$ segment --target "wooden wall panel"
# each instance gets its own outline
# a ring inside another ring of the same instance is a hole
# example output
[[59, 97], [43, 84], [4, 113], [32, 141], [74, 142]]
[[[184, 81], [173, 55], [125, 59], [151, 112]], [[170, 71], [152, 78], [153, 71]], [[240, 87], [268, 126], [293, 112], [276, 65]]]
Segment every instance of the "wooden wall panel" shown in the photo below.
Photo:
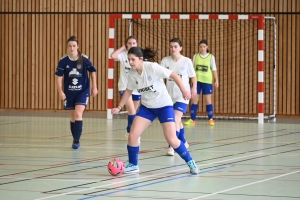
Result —
[[[300, 2], [296, 0], [267, 0], [263, 1], [259, 0], [250, 1], [246, 0], [214, 0], [210, 1], [202, 0], [155, 0], [143, 2], [136, 0], [105, 0], [101, 1], [93, 0], [88, 1], [74, 0], [1, 0], [0, 5], [0, 45], [1, 82], [0, 93], [0, 109], [22, 109], [55, 110], [62, 109], [62, 103], [59, 99], [55, 86], [54, 72], [58, 61], [66, 52], [66, 41], [70, 35], [77, 35], [82, 52], [88, 55], [98, 69], [97, 76], [99, 95], [91, 100], [87, 110], [106, 111], [107, 85], [107, 59], [109, 55], [107, 50], [108, 26], [108, 12], [196, 12], [206, 13], [211, 12], [222, 13], [237, 12], [241, 13], [258, 12], [264, 13], [268, 16], [275, 16], [277, 20], [277, 107], [277, 115], [282, 116], [300, 116], [300, 100], [299, 93], [300, 83], [299, 56], [300, 8]], [[216, 90], [213, 99], [217, 113], [248, 113], [252, 114], [257, 112], [257, 72], [250, 67], [256, 65], [257, 54], [254, 50], [248, 52], [249, 45], [257, 39], [257, 29], [247, 30], [247, 25], [238, 21], [232, 26], [237, 27], [238, 32], [233, 32], [231, 25], [211, 21], [207, 30], [203, 33], [178, 31], [174, 36], [181, 38], [185, 43], [183, 54], [191, 57], [195, 52], [199, 37], [204, 37], [208, 39], [211, 48], [217, 59], [217, 66], [219, 70], [220, 88]], [[156, 34], [165, 34], [158, 38], [148, 32], [137, 32], [140, 46], [149, 45], [156, 46], [159, 50], [159, 59], [169, 54], [168, 42], [172, 34], [169, 34], [173, 25], [178, 29], [198, 29], [204, 25], [196, 21], [167, 23], [159, 20], [147, 20], [143, 22], [149, 27], [165, 27], [161, 30], [157, 30]], [[269, 49], [265, 57], [265, 72], [269, 74], [274, 73], [272, 55], [273, 47], [271, 43], [274, 36], [265, 34], [266, 40], [265, 47]], [[265, 87], [266, 113], [271, 113], [273, 108], [273, 101], [272, 84], [275, 77], [269, 76], [266, 80]], [[123, 44], [128, 32], [128, 21], [120, 19], [117, 23], [117, 39], [116, 46]], [[231, 43], [228, 34], [237, 36], [249, 34], [245, 39]], [[199, 113], [205, 113], [205, 106], [201, 99]], [[116, 62], [115, 87], [116, 89], [119, 70]], [[230, 57], [240, 58], [231, 63], [226, 52], [231, 52]], [[216, 38], [216, 30], [224, 30], [226, 34], [221, 34]], [[242, 99], [237, 102], [234, 96], [230, 96], [231, 92]], [[115, 99], [119, 98], [118, 90], [114, 91]], [[218, 45], [226, 42], [229, 45]], [[232, 79], [227, 78], [230, 73]], [[253, 96], [249, 91], [254, 91]]]

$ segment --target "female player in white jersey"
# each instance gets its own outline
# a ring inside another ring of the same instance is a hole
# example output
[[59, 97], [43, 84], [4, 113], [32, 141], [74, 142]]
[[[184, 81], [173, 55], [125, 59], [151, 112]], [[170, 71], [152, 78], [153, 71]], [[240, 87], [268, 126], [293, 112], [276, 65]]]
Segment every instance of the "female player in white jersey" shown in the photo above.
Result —
[[[87, 56], [83, 54], [78, 50], [79, 46], [78, 41], [75, 36], [71, 36], [67, 41], [67, 47], [68, 51], [66, 55], [61, 58], [59, 62], [55, 73], [56, 77], [57, 89], [61, 100], [64, 100], [64, 109], [70, 110], [70, 127], [73, 138], [72, 148], [77, 149], [81, 146], [79, 141], [82, 133], [82, 129], [83, 125], [82, 117], [84, 110], [87, 105], [90, 94], [90, 84], [88, 72], [90, 72], [92, 83], [91, 96], [96, 96], [98, 92], [97, 88], [96, 79], [96, 70], [92, 63]], [[64, 77], [64, 89], [62, 89], [62, 80]]]
[[[180, 53], [182, 49], [182, 42], [178, 38], [174, 38], [170, 40], [170, 48], [171, 56], [164, 57], [161, 62], [161, 65], [174, 72], [180, 77], [183, 83], [186, 90], [190, 92], [190, 86], [189, 81], [190, 77], [192, 79], [192, 83], [191, 96], [197, 95], [196, 87], [197, 83], [197, 79], [196, 76], [191, 59], [184, 56]], [[181, 119], [182, 115], [185, 114], [188, 106], [189, 100], [183, 98], [180, 89], [177, 85], [172, 78], [168, 78], [166, 84], [168, 92], [172, 99], [174, 109], [175, 117], [176, 128], [176, 132], [178, 139], [182, 141], [188, 149], [188, 144], [185, 138], [184, 133], [184, 128]], [[167, 155], [174, 156], [174, 150], [170, 145], [167, 152]]]
[[199, 97], [201, 90], [206, 103], [206, 109], [208, 116], [209, 121], [209, 125], [214, 126], [215, 124], [213, 118], [213, 107], [212, 103], [211, 96], [213, 92], [213, 78], [214, 80], [214, 86], [217, 87], [219, 86], [218, 77], [215, 59], [213, 55], [209, 53], [208, 48], [208, 44], [206, 40], [201, 40], [199, 43], [199, 50], [201, 51], [193, 56], [193, 62], [197, 77], [197, 94], [191, 100], [192, 105], [191, 106], [191, 119], [184, 123], [187, 125], [190, 124], [195, 124], [195, 121], [198, 108], [198, 103]]
[[[132, 36], [131, 36], [126, 39], [126, 44], [121, 47], [115, 51], [110, 55], [114, 60], [119, 61], [120, 61], [120, 75], [118, 85], [119, 92], [121, 97], [126, 89], [128, 80], [128, 73], [131, 69], [131, 67], [129, 64], [127, 54], [127, 50], [131, 48], [132, 47], [136, 47], [137, 45], [137, 41], [136, 37]], [[127, 138], [130, 131], [130, 129], [133, 121], [136, 114], [136, 110], [138, 109], [141, 97], [141, 96], [135, 89], [132, 94], [132, 97], [129, 98], [126, 104], [126, 108], [128, 112], [128, 119], [126, 131], [127, 131], [125, 135]]]
[[138, 89], [138, 92], [142, 94], [141, 101], [141, 105], [133, 122], [129, 135], [127, 148], [128, 152], [129, 162], [125, 168], [125, 173], [139, 172], [138, 161], [139, 145], [138, 138], [153, 121], [157, 116], [162, 126], [165, 137], [167, 141], [174, 149], [180, 157], [184, 159], [190, 169], [190, 173], [194, 174], [198, 174], [199, 170], [184, 144], [176, 136], [176, 132], [175, 119], [172, 100], [167, 91], [163, 79], [166, 78], [172, 78], [179, 87], [182, 92], [183, 97], [186, 99], [190, 99], [190, 92], [186, 90], [184, 85], [179, 77], [176, 73], [161, 66], [156, 63], [150, 62], [144, 62], [144, 60], [152, 61], [156, 54], [151, 48], [142, 49], [138, 47], [132, 47], [128, 52], [128, 60], [133, 70], [129, 70], [128, 83], [127, 88], [122, 97], [117, 108], [112, 108], [112, 114], [118, 113], [130, 97], [134, 89]]

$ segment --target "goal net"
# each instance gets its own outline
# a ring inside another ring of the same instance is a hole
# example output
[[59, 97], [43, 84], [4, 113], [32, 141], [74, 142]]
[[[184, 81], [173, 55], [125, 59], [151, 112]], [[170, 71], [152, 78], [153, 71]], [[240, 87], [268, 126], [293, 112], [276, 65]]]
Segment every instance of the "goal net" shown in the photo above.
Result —
[[[274, 24], [272, 20], [266, 20], [263, 16], [247, 15], [176, 15], [154, 14], [152, 15], [112, 15], [110, 18], [110, 52], [123, 45], [125, 40], [130, 33], [138, 38], [138, 45], [141, 47], [151, 46], [158, 51], [157, 63], [159, 63], [163, 57], [170, 55], [169, 46], [170, 39], [177, 37], [182, 41], [183, 45], [182, 55], [192, 58], [195, 53], [199, 52], [199, 41], [205, 39], [208, 41], [209, 51], [215, 56], [219, 80], [219, 88], [214, 88], [214, 92], [212, 96], [212, 102], [214, 106], [214, 118], [259, 119], [260, 123], [263, 123], [263, 119], [270, 118], [275, 116], [275, 100], [274, 69], [275, 65], [274, 58]], [[117, 90], [117, 85], [119, 70], [118, 64], [110, 60], [109, 67], [111, 72], [109, 79], [112, 78], [109, 90], [112, 99], [120, 99]], [[199, 101], [199, 106], [197, 117], [207, 117], [204, 99], [201, 94]], [[108, 97], [108, 110], [112, 107], [116, 106], [117, 101], [112, 102]], [[189, 109], [187, 115], [185, 116], [189, 116]]]

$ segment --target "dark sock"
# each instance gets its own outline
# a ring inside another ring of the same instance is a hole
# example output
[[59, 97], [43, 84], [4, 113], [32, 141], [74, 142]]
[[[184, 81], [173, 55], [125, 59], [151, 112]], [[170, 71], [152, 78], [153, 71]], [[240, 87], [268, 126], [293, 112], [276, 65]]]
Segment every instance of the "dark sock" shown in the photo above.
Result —
[[71, 122], [70, 120], [70, 129], [74, 140], [74, 130], [75, 122]]
[[128, 125], [126, 129], [128, 134], [129, 132], [130, 134], [130, 130], [134, 119], [136, 115], [128, 115]]
[[211, 104], [207, 105], [206, 106], [206, 110], [208, 115], [208, 119], [212, 119], [213, 117], [213, 105]]
[[189, 115], [191, 115], [191, 119], [194, 120], [196, 119], [196, 116], [198, 108], [198, 104], [192, 104], [191, 107], [191, 112], [190, 110], [191, 114]]
[[186, 143], [186, 139], [184, 133], [184, 128], [181, 128], [179, 134], [178, 138], [181, 142], [185, 144]]
[[79, 142], [82, 132], [83, 122], [82, 120], [76, 120], [74, 124], [74, 141], [77, 142], [77, 141]]
[[186, 148], [184, 144], [184, 143], [181, 142], [179, 147], [173, 150], [181, 157], [181, 158], [185, 160], [185, 162], [190, 162], [188, 161], [192, 160], [192, 156], [191, 158], [190, 154]]
[[138, 165], [138, 160], [139, 146], [135, 147], [134, 147], [127, 145], [128, 154], [129, 162], [134, 165]]

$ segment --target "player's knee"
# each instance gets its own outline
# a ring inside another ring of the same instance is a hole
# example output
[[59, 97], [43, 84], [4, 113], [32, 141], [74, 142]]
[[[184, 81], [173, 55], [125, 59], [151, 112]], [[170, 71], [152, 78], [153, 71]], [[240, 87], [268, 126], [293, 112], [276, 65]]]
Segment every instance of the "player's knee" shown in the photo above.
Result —
[[82, 112], [80, 111], [75, 111], [74, 114], [74, 119], [76, 120], [80, 119], [81, 121], [82, 117]]

